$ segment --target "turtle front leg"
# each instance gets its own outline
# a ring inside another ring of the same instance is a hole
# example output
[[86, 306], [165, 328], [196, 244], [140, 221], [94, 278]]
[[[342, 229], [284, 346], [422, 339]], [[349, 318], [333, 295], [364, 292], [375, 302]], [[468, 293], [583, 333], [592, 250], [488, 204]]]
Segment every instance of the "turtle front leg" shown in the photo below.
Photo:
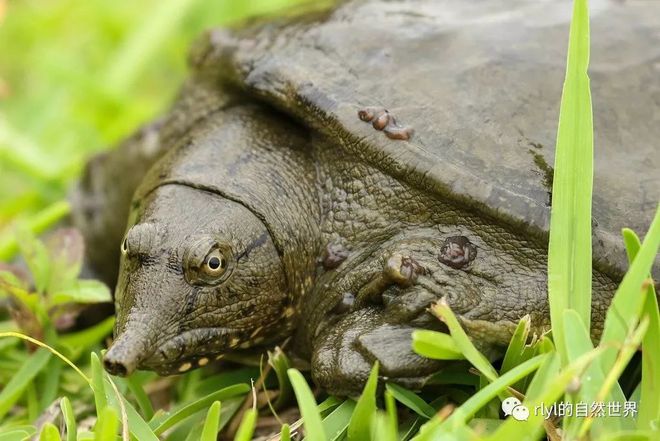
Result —
[[314, 381], [330, 393], [342, 396], [358, 396], [366, 382], [373, 364], [378, 361], [380, 365], [379, 375], [380, 381], [391, 381], [412, 389], [420, 389], [431, 375], [441, 367], [440, 362], [419, 356], [412, 349], [412, 332], [415, 328], [406, 324], [392, 323], [388, 318], [387, 310], [373, 306], [349, 313], [329, 327], [316, 338], [312, 356], [312, 374]]

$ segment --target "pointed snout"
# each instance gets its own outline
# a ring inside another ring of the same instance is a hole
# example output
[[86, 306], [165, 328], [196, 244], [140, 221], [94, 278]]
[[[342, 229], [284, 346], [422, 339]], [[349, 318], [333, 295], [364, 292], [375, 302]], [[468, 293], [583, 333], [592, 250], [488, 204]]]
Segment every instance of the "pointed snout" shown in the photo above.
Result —
[[105, 370], [113, 375], [124, 377], [129, 375], [136, 370], [140, 363], [149, 355], [146, 349], [146, 345], [143, 336], [136, 332], [123, 332], [112, 345], [103, 358], [103, 362]]

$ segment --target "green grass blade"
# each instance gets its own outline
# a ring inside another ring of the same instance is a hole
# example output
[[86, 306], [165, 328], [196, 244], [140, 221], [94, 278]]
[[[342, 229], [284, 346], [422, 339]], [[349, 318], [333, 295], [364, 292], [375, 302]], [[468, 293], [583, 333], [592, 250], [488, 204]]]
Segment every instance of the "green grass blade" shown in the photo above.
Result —
[[275, 402], [273, 405], [276, 410], [290, 401], [293, 392], [287, 375], [287, 371], [290, 367], [290, 361], [279, 347], [276, 347], [274, 351], [268, 353], [268, 363], [271, 365], [275, 372], [278, 380], [279, 388], [279, 393]]
[[115, 441], [119, 424], [117, 413], [112, 407], [106, 407], [100, 412], [100, 416], [96, 424], [94, 440], [97, 441]]
[[[331, 441], [339, 440], [344, 438], [352, 415], [354, 411], [356, 404], [354, 400], [348, 399], [332, 410], [327, 416], [325, 416], [322, 421], [323, 427], [327, 439]], [[309, 439], [305, 437], [305, 441], [309, 441]]]
[[166, 430], [201, 410], [209, 407], [214, 401], [222, 401], [229, 398], [247, 393], [251, 388], [246, 384], [236, 384], [210, 394], [185, 406], [175, 412], [166, 415], [163, 419], [154, 423], [153, 431], [156, 435], [160, 435]]
[[580, 376], [587, 366], [593, 362], [595, 358], [602, 354], [602, 349], [594, 349], [567, 366], [557, 374], [560, 362], [558, 356], [554, 353], [550, 353], [530, 384], [526, 398], [522, 403], [529, 409], [529, 418], [524, 421], [519, 421], [509, 417], [487, 440], [495, 441], [506, 440], [533, 440], [540, 439], [538, 435], [543, 425], [544, 419], [542, 412], [536, 410], [542, 406], [548, 406], [558, 400], [564, 393], [568, 385], [576, 376]]
[[456, 428], [467, 423], [478, 411], [501, 393], [506, 391], [507, 387], [525, 377], [539, 368], [547, 357], [547, 353], [535, 357], [514, 368], [485, 387], [470, 397], [464, 404], [457, 408], [447, 420], [442, 425], [447, 426], [452, 429]]
[[601, 359], [601, 363], [604, 372], [609, 372], [615, 361], [617, 354], [617, 348], [631, 332], [640, 316], [646, 297], [647, 288], [645, 285], [653, 263], [660, 247], [660, 204], [656, 211], [654, 219], [636, 256], [615, 294], [606, 316], [604, 328], [600, 344], [607, 347]]
[[158, 437], [157, 437], [149, 426], [130, 403], [122, 396], [117, 397], [117, 396], [108, 378], [105, 378], [104, 384], [104, 388], [107, 402], [113, 407], [118, 414], [121, 414], [121, 407], [118, 399], [120, 399], [124, 409], [125, 409], [130, 433], [134, 438], [140, 441], [159, 441]]
[[427, 330], [415, 330], [412, 334], [412, 346], [414, 351], [427, 358], [443, 360], [456, 360], [465, 358], [451, 336], [447, 334], [435, 331]]
[[323, 430], [323, 426], [319, 412], [317, 408], [316, 402], [307, 382], [301, 373], [297, 370], [292, 368], [287, 371], [291, 383], [298, 403], [306, 433], [309, 438], [315, 441], [326, 441], [327, 439]]
[[66, 429], [66, 441], [76, 441], [77, 437], [77, 426], [74, 412], [69, 398], [65, 396], [61, 399], [60, 403], [60, 407], [63, 415]]
[[287, 424], [283, 424], [280, 433], [280, 441], [291, 441], [291, 430], [289, 425]]
[[48, 422], [43, 425], [41, 430], [39, 440], [42, 441], [62, 441], [60, 436], [59, 431], [56, 426], [49, 422]]
[[25, 430], [13, 430], [6, 432], [0, 434], [0, 441], [24, 441], [30, 439], [31, 433]]
[[246, 411], [243, 417], [236, 434], [234, 441], [251, 441], [255, 428], [257, 416], [257, 409], [251, 408]]
[[145, 419], [146, 420], [150, 420], [154, 414], [154, 410], [151, 401], [144, 390], [140, 381], [136, 375], [132, 375], [125, 379], [126, 384], [133, 395]]
[[419, 415], [427, 419], [432, 418], [436, 413], [435, 409], [431, 406], [418, 395], [394, 383], [386, 383], [386, 390], [398, 401]]
[[46, 367], [37, 378], [36, 388], [39, 393], [39, 404], [40, 410], [46, 409], [57, 397], [59, 390], [62, 370], [63, 366], [57, 358], [53, 357], [49, 361]]
[[[610, 371], [608, 371], [601, 387], [594, 401], [597, 402], [605, 402], [607, 397], [608, 393], [621, 375], [640, 345], [645, 334], [648, 329], [649, 321], [648, 316], [641, 320], [639, 325], [626, 340], [618, 355], [616, 360]], [[582, 421], [578, 436], [581, 440], [584, 438], [595, 420], [590, 415]], [[600, 437], [598, 432], [592, 433], [594, 438]], [[602, 434], [612, 432], [603, 430]], [[630, 428], [633, 425], [629, 424]]]
[[[564, 323], [566, 335], [571, 335], [570, 343], [567, 347], [567, 354], [569, 362], [575, 361], [583, 354], [594, 349], [589, 333], [579, 315], [572, 309], [564, 311]], [[587, 368], [580, 381], [580, 387], [575, 402], [591, 403], [595, 402], [605, 380], [606, 375], [602, 370], [600, 363], [592, 363]], [[618, 431], [624, 428], [623, 424], [629, 422], [625, 419], [609, 416], [605, 416], [598, 419], [592, 429], [592, 435], [597, 438], [611, 431]], [[569, 439], [576, 438], [578, 429], [584, 419], [573, 414], [564, 418], [563, 429]], [[625, 402], [626, 398], [618, 383], [612, 384], [612, 389], [607, 391], [605, 402], [616, 402], [621, 403]]]
[[386, 427], [385, 436], [382, 438], [387, 441], [397, 441], [398, 435], [398, 423], [396, 402], [394, 397], [387, 389], [384, 395], [386, 412]]
[[211, 406], [207, 414], [204, 424], [201, 436], [200, 437], [200, 441], [216, 441], [219, 428], [219, 421], [221, 405], [220, 401], [215, 401]]
[[368, 441], [371, 439], [370, 432], [370, 423], [377, 411], [376, 402], [376, 390], [378, 383], [378, 377], [379, 363], [375, 362], [363, 391], [357, 403], [349, 424], [347, 432], [349, 439], [356, 441]]
[[529, 315], [526, 315], [521, 318], [516, 328], [505, 353], [500, 370], [500, 374], [503, 374], [523, 362], [522, 355], [529, 335], [531, 320]]
[[589, 63], [589, 16], [587, 0], [575, 0], [570, 30], [566, 74], [562, 95], [556, 146], [552, 198], [551, 223], [548, 256], [548, 288], [553, 336], [563, 364], [567, 364], [563, 318], [563, 310], [574, 309], [589, 330], [591, 315], [592, 249], [591, 240], [591, 203], [593, 179], [593, 128], [590, 86], [587, 71]]
[[104, 385], [104, 372], [99, 358], [96, 353], [91, 353], [91, 364], [92, 378], [91, 385], [94, 395], [97, 417], [100, 418], [103, 411], [107, 406], [106, 392]]
[[[638, 421], [638, 428], [644, 430], [660, 427], [660, 350], [660, 315], [654, 284], [649, 284], [647, 289], [645, 302], [643, 308], [642, 315], [649, 318], [649, 327], [642, 341], [642, 378], [640, 386], [640, 393]], [[626, 247], [629, 263], [633, 262], [641, 247], [641, 243], [637, 235], [631, 229], [623, 229], [622, 233]]]
[[51, 356], [50, 352], [44, 348], [40, 348], [26, 359], [16, 373], [12, 376], [10, 381], [6, 385], [0, 393], [0, 419], [7, 413], [21, 396], [32, 381], [47, 364]]
[[446, 302], [443, 299], [431, 307], [432, 312], [446, 324], [448, 328], [456, 346], [467, 360], [477, 369], [490, 381], [494, 381], [498, 376], [496, 371], [485, 356], [478, 351], [462, 328], [457, 319]]

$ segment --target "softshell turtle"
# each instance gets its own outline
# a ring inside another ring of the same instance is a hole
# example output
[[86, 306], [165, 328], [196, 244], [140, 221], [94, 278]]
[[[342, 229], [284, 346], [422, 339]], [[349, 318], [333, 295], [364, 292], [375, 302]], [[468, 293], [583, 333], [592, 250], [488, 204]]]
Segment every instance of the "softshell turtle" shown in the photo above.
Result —
[[[291, 336], [290, 350], [310, 362], [313, 379], [331, 393], [352, 395], [362, 387], [373, 361], [380, 361], [382, 376], [411, 387], [419, 387], [439, 365], [413, 354], [410, 343], [413, 328], [441, 329], [441, 325], [426, 309], [441, 298], [450, 305], [475, 343], [493, 355], [507, 343], [518, 320], [529, 313], [535, 333], [549, 329], [546, 260], [554, 140], [564, 71], [571, 2], [426, 0], [390, 1], [347, 1], [331, 12], [207, 33], [191, 52], [191, 76], [170, 112], [116, 149], [91, 160], [76, 194], [75, 220], [87, 237], [90, 263], [110, 284], [116, 283], [116, 339], [103, 360], [107, 371], [124, 376], [139, 367], [167, 374], [188, 371], [224, 353], [271, 345]], [[593, 324], [596, 338], [617, 281], [627, 264], [618, 231], [626, 225], [644, 234], [660, 196], [658, 141], [660, 134], [660, 2], [592, 1], [592, 45], [591, 68], [595, 129]]]

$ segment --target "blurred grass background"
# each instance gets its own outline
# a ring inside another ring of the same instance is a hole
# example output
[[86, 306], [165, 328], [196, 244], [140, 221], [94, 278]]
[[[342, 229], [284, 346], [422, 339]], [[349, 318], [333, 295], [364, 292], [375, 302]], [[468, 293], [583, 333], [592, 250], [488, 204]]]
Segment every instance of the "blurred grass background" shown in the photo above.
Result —
[[95, 152], [111, 146], [144, 122], [162, 112], [173, 98], [186, 74], [186, 55], [191, 44], [204, 29], [219, 25], [229, 25], [252, 16], [277, 14], [293, 7], [309, 4], [314, 0], [114, 0], [0, 0], [0, 241], [13, 233], [12, 225], [18, 221], [29, 220], [46, 207], [64, 198], [68, 188], [78, 175], [86, 158]]

